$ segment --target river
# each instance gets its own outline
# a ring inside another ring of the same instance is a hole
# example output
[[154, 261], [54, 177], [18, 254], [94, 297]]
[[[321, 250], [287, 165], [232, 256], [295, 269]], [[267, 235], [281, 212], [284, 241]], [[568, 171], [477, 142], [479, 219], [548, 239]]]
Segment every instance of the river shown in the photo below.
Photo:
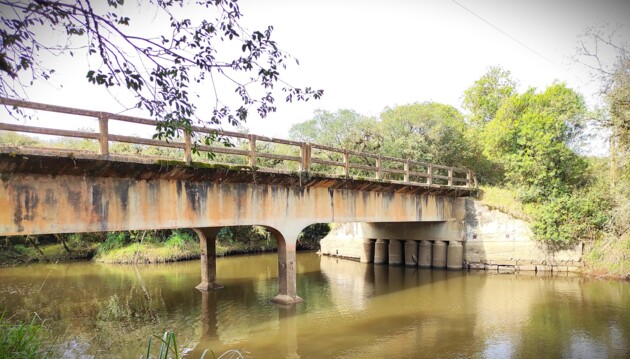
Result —
[[569, 276], [545, 276], [506, 274], [492, 275], [481, 272], [456, 272], [365, 264], [308, 253], [300, 253], [297, 260], [298, 278], [297, 289], [304, 302], [288, 309], [269, 302], [277, 293], [277, 256], [273, 254], [219, 258], [217, 262], [217, 274], [223, 289], [205, 293], [193, 289], [199, 282], [199, 261], [163, 265], [121, 266], [85, 263], [42, 264], [0, 269], [0, 306], [16, 318], [29, 318], [35, 313], [43, 319], [54, 339], [55, 357], [78, 358], [138, 358], [146, 351], [147, 338], [152, 334], [160, 335], [167, 330], [174, 330], [179, 347], [190, 350], [187, 358], [197, 358], [205, 348], [220, 354], [229, 349], [238, 349], [254, 358], [587, 358], [630, 358], [630, 283]]

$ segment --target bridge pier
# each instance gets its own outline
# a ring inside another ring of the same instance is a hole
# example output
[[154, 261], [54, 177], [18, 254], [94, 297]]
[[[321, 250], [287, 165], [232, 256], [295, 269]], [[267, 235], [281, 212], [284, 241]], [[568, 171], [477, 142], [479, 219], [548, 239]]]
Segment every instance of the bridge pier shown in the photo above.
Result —
[[392, 265], [401, 265], [403, 261], [403, 247], [401, 243], [401, 240], [395, 239], [390, 239], [389, 242], [389, 264]]
[[448, 245], [447, 252], [447, 269], [454, 270], [461, 270], [463, 267], [463, 244], [459, 241], [450, 241]]
[[432, 257], [432, 264], [433, 268], [446, 268], [447, 262], [447, 247], [445, 242], [441, 240], [435, 240], [433, 246]]
[[274, 236], [277, 242], [279, 293], [276, 297], [272, 299], [272, 302], [284, 305], [292, 305], [303, 301], [303, 299], [297, 295], [296, 282], [297, 271], [296, 260], [296, 242], [301, 229], [284, 231], [284, 234], [275, 228], [267, 227]]
[[388, 259], [388, 244], [386, 240], [382, 239], [377, 239], [375, 244], [374, 263], [375, 264], [383, 264], [387, 263]]
[[212, 289], [219, 289], [224, 287], [216, 282], [216, 238], [218, 233], [221, 228], [219, 227], [207, 227], [205, 228], [193, 228], [193, 229], [199, 238], [201, 250], [201, 283], [195, 288], [197, 289], [205, 291]]
[[409, 239], [405, 241], [404, 251], [405, 261], [405, 265], [408, 266], [416, 266], [418, 263], [418, 242], [415, 240], [409, 240]]
[[373, 263], [374, 261], [375, 247], [375, 240], [373, 239], [366, 238], [363, 242], [363, 251], [360, 260], [361, 263]]
[[432, 265], [432, 245], [430, 241], [426, 240], [421, 240], [419, 247], [419, 253], [418, 266], [422, 268], [430, 268]]

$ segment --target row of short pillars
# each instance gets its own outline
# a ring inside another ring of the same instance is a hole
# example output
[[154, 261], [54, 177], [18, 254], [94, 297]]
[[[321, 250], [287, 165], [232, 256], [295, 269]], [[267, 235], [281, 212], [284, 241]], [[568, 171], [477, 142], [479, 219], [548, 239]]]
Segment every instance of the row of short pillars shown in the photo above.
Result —
[[381, 264], [415, 266], [426, 268], [446, 268], [455, 270], [459, 270], [463, 268], [463, 247], [461, 241], [445, 241], [437, 240], [433, 241], [425, 240], [402, 240], [392, 239], [388, 240], [384, 239], [372, 239], [364, 243], [364, 256], [363, 261], [368, 263]]

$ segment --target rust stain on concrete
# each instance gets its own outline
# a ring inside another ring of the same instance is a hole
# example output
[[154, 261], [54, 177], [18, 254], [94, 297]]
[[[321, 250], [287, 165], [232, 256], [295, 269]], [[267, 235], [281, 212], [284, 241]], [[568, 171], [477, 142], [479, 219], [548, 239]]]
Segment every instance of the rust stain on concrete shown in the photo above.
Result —
[[460, 192], [440, 192], [432, 188], [416, 188], [412, 191], [406, 186], [361, 180], [336, 179], [317, 177], [302, 182], [297, 176], [265, 173], [256, 173], [256, 183], [252, 182], [251, 173], [180, 166], [168, 167], [134, 163], [115, 163], [97, 160], [83, 160], [75, 165], [66, 163], [72, 159], [56, 157], [47, 159], [43, 168], [39, 166], [40, 160], [36, 157], [11, 157], [0, 154], [0, 173], [3, 183], [0, 187], [0, 235], [152, 229], [257, 224], [271, 226], [293, 225], [300, 226], [321, 222], [389, 222], [442, 221], [454, 218], [455, 198]]

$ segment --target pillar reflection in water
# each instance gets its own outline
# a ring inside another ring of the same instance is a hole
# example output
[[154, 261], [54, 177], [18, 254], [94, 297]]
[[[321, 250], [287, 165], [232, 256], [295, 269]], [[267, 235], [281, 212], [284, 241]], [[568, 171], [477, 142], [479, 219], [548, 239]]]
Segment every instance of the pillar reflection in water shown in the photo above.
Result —
[[222, 344], [219, 339], [217, 329], [218, 329], [217, 310], [217, 291], [210, 291], [200, 290], [201, 298], [201, 311], [200, 315], [201, 327], [201, 335], [199, 339], [198, 344], [188, 355], [188, 357], [195, 358], [201, 357], [205, 350], [216, 350], [223, 345]]
[[285, 351], [285, 358], [291, 359], [300, 357], [298, 354], [298, 346], [297, 342], [298, 330], [297, 322], [298, 318], [295, 305], [287, 306], [280, 306], [279, 304], [278, 309], [280, 342], [284, 342], [286, 344]]

